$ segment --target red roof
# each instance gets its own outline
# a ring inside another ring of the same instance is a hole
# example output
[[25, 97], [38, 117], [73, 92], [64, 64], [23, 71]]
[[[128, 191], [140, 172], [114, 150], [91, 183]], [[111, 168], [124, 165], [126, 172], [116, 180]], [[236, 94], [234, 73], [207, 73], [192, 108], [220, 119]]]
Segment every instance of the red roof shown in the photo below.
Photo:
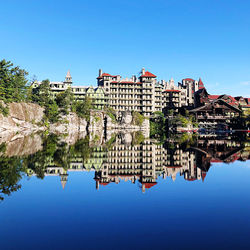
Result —
[[100, 185], [105, 186], [109, 184], [110, 183], [104, 183], [100, 182]]
[[175, 165], [171, 166], [165, 166], [168, 168], [181, 168], [183, 166], [179, 165]]
[[194, 81], [194, 79], [188, 78], [182, 80], [189, 81]]
[[204, 85], [200, 77], [199, 81], [198, 86], [199, 89], [203, 89], [204, 87]]
[[127, 81], [119, 81], [121, 82], [115, 81], [110, 82], [113, 83], [119, 83], [128, 84], [132, 84], [136, 83], [137, 84], [141, 84], [141, 82], [137, 82]]
[[213, 99], [214, 100], [219, 98], [221, 96], [219, 95], [208, 95], [209, 100], [210, 99]]
[[105, 76], [114, 77], [108, 73], [104, 73], [100, 76], [96, 78], [98, 79], [103, 78]]
[[150, 188], [157, 184], [157, 182], [149, 183], [143, 183], [143, 182], [141, 183], [145, 185], [145, 188], [149, 189]]
[[166, 89], [168, 90], [164, 90], [164, 92], [182, 92], [180, 90], [176, 90], [168, 89], [170, 90]]
[[141, 77], [150, 77], [154, 78], [157, 76], [148, 71], [146, 71], [144, 75], [141, 75]]
[[187, 179], [185, 180], [191, 181], [195, 181], [197, 179], [195, 178], [189, 178], [191, 179]]
[[209, 162], [214, 163], [221, 163], [222, 161], [218, 159], [214, 159], [214, 158]]
[[202, 179], [203, 183], [206, 176], [206, 172], [202, 172]]

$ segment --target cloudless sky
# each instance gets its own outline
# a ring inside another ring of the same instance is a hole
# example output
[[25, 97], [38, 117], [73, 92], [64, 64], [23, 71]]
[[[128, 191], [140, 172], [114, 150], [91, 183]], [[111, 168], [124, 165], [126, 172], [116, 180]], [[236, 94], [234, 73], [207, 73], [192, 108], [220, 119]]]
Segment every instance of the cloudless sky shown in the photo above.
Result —
[[14, 0], [10, 1], [0, 0], [0, 59], [5, 58], [24, 68], [32, 75], [36, 75], [39, 80], [48, 78], [53, 81], [63, 80], [69, 68], [76, 85], [95, 85], [99, 67], [110, 74], [119, 74], [125, 77], [129, 77], [133, 74], [138, 74], [142, 67], [157, 75], [159, 79], [169, 80], [172, 76], [177, 82], [186, 77], [201, 78], [210, 93], [250, 96], [250, 0], [244, 0], [84, 0], [80, 1], [50, 0]]

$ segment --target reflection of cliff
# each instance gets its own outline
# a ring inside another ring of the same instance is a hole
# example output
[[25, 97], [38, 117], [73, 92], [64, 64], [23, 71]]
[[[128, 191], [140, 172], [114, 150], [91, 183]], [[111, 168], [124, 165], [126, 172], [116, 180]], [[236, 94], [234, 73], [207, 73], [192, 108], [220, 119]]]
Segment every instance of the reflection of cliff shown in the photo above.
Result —
[[6, 144], [5, 156], [9, 157], [14, 156], [23, 156], [33, 154], [40, 150], [42, 150], [42, 141], [41, 137], [37, 134], [30, 136], [24, 136], [26, 137], [20, 136], [20, 137], [17, 135], [11, 138], [12, 140], [7, 143]]

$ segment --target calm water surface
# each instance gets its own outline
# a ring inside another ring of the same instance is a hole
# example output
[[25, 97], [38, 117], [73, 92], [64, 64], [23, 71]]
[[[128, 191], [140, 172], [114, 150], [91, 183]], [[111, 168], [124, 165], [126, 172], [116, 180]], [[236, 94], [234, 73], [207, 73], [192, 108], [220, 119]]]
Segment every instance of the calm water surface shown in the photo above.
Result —
[[5, 148], [1, 158], [1, 190], [0, 214], [1, 218], [0, 237], [0, 249], [249, 249], [250, 243], [250, 173], [249, 148], [236, 144], [209, 145], [202, 143], [190, 149], [184, 148], [178, 144], [163, 146], [147, 141], [139, 145], [127, 145], [116, 139], [106, 147], [94, 146], [87, 148], [84, 140], [73, 146], [47, 138], [43, 143], [43, 150], [25, 156], [5, 155], [11, 148]]

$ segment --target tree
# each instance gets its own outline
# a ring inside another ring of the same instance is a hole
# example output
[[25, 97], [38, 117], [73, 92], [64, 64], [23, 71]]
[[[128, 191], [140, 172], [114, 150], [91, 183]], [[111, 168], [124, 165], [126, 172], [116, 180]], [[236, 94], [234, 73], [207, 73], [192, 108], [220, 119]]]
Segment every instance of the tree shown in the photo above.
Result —
[[77, 113], [77, 115], [83, 118], [85, 118], [88, 122], [90, 119], [90, 110], [91, 110], [93, 106], [92, 103], [92, 99], [86, 96], [84, 101], [75, 101], [72, 105], [72, 111]]
[[37, 89], [35, 89], [32, 98], [32, 100], [42, 106], [46, 106], [49, 102], [51, 98], [50, 93], [50, 82], [47, 78], [45, 81], [44, 79]]
[[58, 106], [61, 110], [62, 113], [64, 114], [68, 114], [69, 112], [70, 106], [74, 99], [74, 96], [70, 88], [67, 89], [67, 90], [61, 93], [60, 93], [57, 95], [55, 100]]
[[2, 60], [0, 62], [0, 99], [6, 102], [17, 102], [25, 100], [26, 98], [27, 85], [28, 81], [26, 77], [29, 74], [24, 70], [22, 69], [17, 66], [13, 68], [13, 63], [9, 62], [11, 61]]
[[5, 195], [10, 195], [11, 193], [16, 191], [22, 187], [19, 183], [22, 177], [23, 172], [24, 174], [24, 169], [22, 165], [22, 160], [17, 157], [9, 157], [11, 158], [4, 157], [0, 157], [0, 167], [1, 165], [0, 172], [0, 200], [3, 200]]
[[46, 119], [47, 117], [49, 121], [53, 123], [57, 122], [59, 118], [59, 112], [58, 107], [55, 101], [54, 100], [50, 100], [48, 104], [47, 103], [45, 107], [45, 111]]

